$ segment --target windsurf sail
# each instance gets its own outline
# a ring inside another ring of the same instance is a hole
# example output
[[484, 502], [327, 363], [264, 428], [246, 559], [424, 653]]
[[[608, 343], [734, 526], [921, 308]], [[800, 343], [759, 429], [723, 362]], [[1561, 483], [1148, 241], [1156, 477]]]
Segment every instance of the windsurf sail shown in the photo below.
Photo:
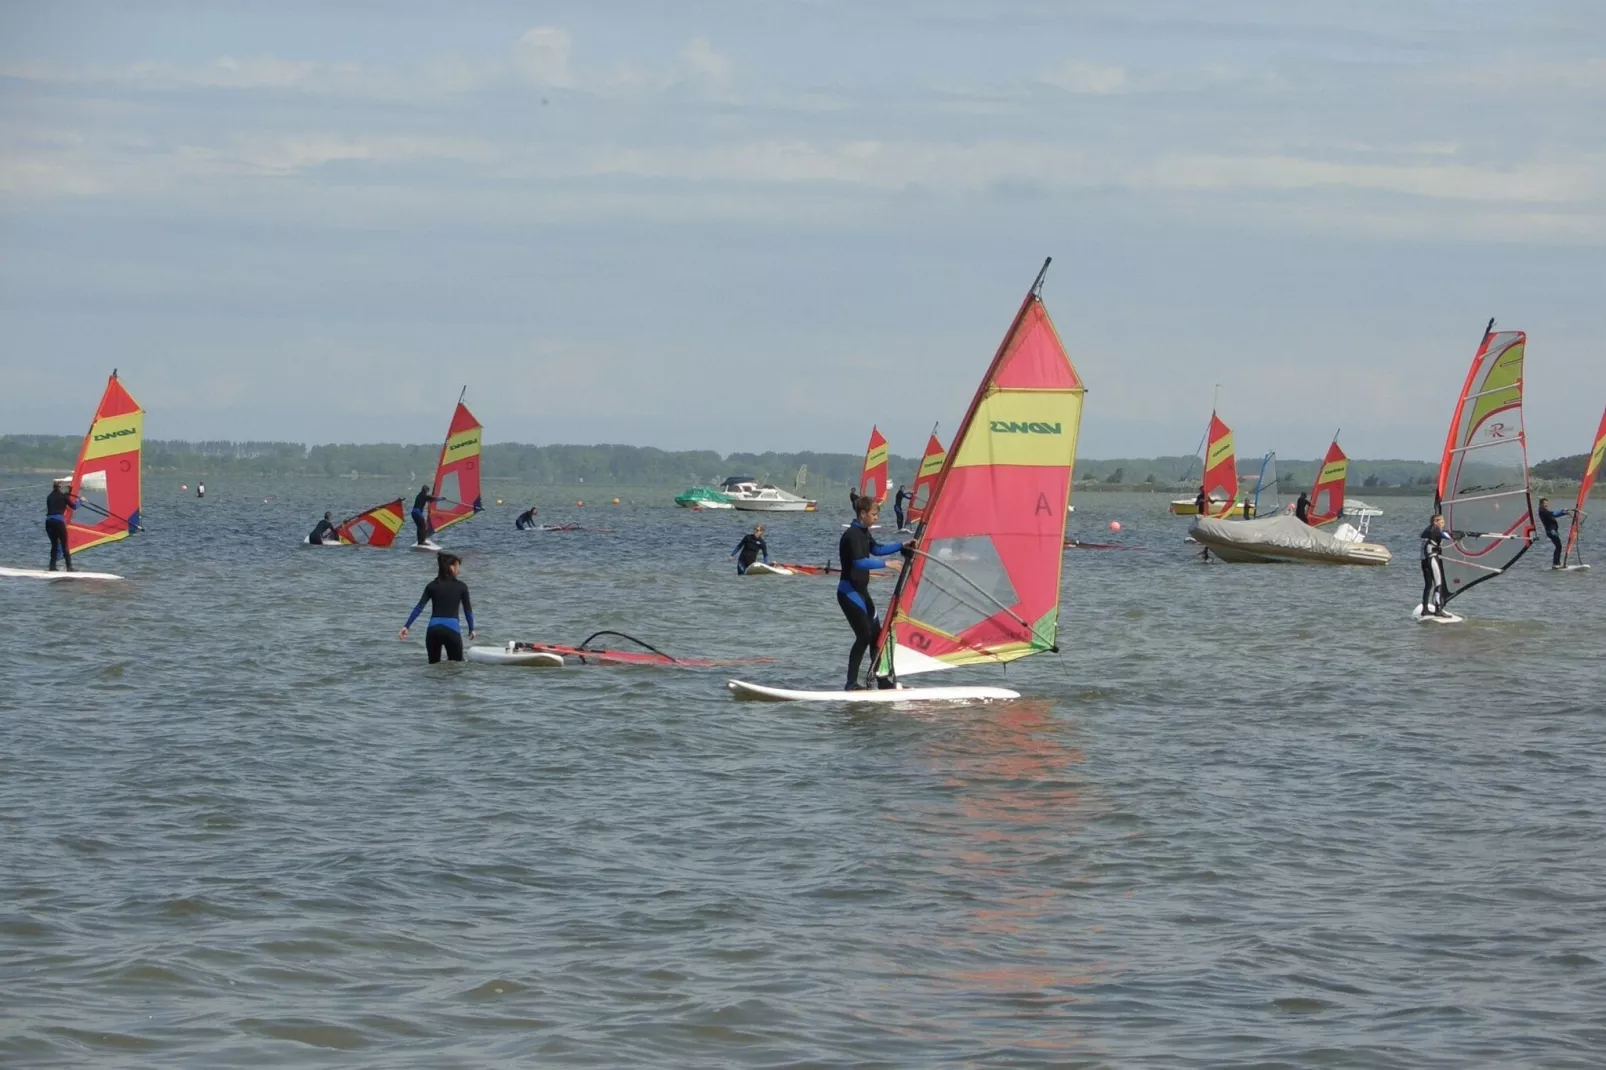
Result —
[[1232, 512], [1238, 493], [1238, 476], [1232, 430], [1213, 412], [1208, 430], [1203, 479], [1204, 488], [1208, 499], [1207, 509], [1212, 517], [1224, 518]]
[[[508, 648], [513, 652], [544, 653], [554, 654], [583, 663], [638, 665], [670, 665], [682, 667], [716, 667], [773, 661], [768, 657], [751, 657], [726, 659], [688, 658], [672, 656], [633, 636], [613, 630], [603, 630], [594, 633], [575, 646], [537, 642], [514, 642]], [[625, 650], [591, 647], [593, 641], [604, 636], [612, 636], [632, 643], [641, 649]]]
[[431, 495], [441, 500], [429, 506], [430, 532], [436, 532], [470, 517], [482, 511], [480, 458], [482, 427], [463, 402], [460, 396], [441, 451]]
[[143, 411], [112, 372], [90, 427], [83, 441], [71, 481], [71, 495], [78, 505], [65, 513], [68, 547], [74, 553], [125, 538], [140, 529]]
[[1253, 502], [1253, 513], [1256, 518], [1263, 518], [1281, 513], [1281, 504], [1277, 473], [1275, 451], [1266, 453], [1258, 474]]
[[934, 430], [928, 440], [917, 474], [916, 480], [911, 490], [911, 499], [906, 515], [907, 523], [912, 526], [923, 518], [929, 506], [932, 491], [946, 459], [947, 451], [942, 445]]
[[889, 459], [887, 442], [874, 425], [871, 432], [860, 478], [858, 484], [858, 494], [861, 499], [867, 497], [883, 504], [888, 496], [888, 477]]
[[915, 551], [899, 577], [878, 642], [877, 673], [898, 676], [981, 663], [1001, 663], [1056, 649], [1061, 572], [1073, 466], [1085, 387], [1065, 350], [1039, 294], [1050, 262], [1046, 260], [993, 358], [948, 450], [917, 533]]
[[406, 512], [403, 499], [398, 499], [372, 508], [349, 519], [337, 526], [336, 533], [341, 544], [365, 545], [378, 548], [391, 546], [405, 524]]
[[1570, 527], [1564, 554], [1564, 563], [1570, 563], [1575, 556], [1582, 565], [1581, 552], [1577, 546], [1586, 512], [1585, 507], [1592, 488], [1606, 458], [1606, 412], [1603, 412], [1602, 419], [1596, 433], [1592, 449], [1585, 466], [1575, 506], [1572, 511]]
[[1310, 526], [1320, 526], [1336, 521], [1343, 512], [1347, 479], [1348, 461], [1335, 436], [1324, 459], [1320, 472], [1312, 490], [1307, 522]]
[[1517, 331], [1494, 332], [1492, 319], [1470, 367], [1449, 429], [1436, 488], [1436, 510], [1443, 514], [1450, 538], [1444, 546], [1442, 561], [1448, 599], [1508, 569], [1530, 546], [1535, 530], [1529, 484], [1522, 406], [1525, 333]]

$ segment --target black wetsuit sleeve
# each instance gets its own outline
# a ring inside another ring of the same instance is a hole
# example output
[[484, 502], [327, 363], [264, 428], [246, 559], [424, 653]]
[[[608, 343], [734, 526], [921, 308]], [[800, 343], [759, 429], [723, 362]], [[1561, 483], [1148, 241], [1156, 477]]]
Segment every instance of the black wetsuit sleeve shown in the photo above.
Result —
[[425, 587], [420, 599], [413, 609], [403, 628], [410, 628], [421, 614], [426, 604], [430, 604], [434, 599], [437, 587], [437, 581], [431, 581]]

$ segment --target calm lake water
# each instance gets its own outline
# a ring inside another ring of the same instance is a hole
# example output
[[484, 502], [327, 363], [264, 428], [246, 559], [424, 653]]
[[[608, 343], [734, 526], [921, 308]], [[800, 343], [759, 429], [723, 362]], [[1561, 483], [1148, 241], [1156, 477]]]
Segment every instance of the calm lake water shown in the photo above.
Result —
[[[1539, 551], [1454, 603], [1470, 620], [1455, 629], [1412, 624], [1425, 500], [1387, 498], [1375, 531], [1397, 558], [1384, 570], [1199, 564], [1159, 495], [1078, 493], [1072, 534], [1133, 549], [1067, 552], [1061, 654], [955, 677], [1011, 685], [1029, 697], [1004, 705], [919, 710], [734, 703], [719, 669], [427, 667], [420, 638], [395, 638], [435, 561], [408, 551], [316, 550], [296, 545], [326, 507], [345, 514], [407, 489], [366, 481], [209, 482], [202, 502], [160, 479], [149, 488], [146, 535], [83, 556], [83, 565], [124, 573], [120, 586], [0, 582], [0, 1064], [19, 1067], [1040, 1066], [1600, 1067], [1606, 1047], [1606, 724], [1602, 695], [1606, 573], [1550, 574]], [[676, 653], [776, 658], [741, 674], [804, 687], [838, 683], [850, 637], [827, 579], [737, 578], [726, 556], [752, 516], [679, 512], [659, 490], [575, 509], [571, 492], [537, 491], [544, 515], [611, 531], [516, 534], [511, 522], [530, 494], [503, 486], [508, 503], [440, 537], [463, 554], [484, 642], [518, 638], [570, 642], [615, 627]], [[0, 495], [0, 564], [43, 565], [42, 489]], [[777, 559], [826, 560], [843, 515], [767, 518]]]

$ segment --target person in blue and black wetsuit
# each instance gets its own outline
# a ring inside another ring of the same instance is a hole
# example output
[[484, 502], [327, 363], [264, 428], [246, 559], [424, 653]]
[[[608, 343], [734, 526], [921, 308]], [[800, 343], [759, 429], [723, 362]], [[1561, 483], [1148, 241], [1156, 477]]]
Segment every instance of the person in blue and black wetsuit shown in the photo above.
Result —
[[426, 586], [421, 597], [400, 632], [400, 638], [405, 640], [411, 627], [427, 604], [432, 607], [425, 638], [429, 663], [439, 663], [443, 649], [450, 661], [464, 661], [463, 645], [458, 618], [460, 611], [468, 624], [470, 640], [475, 638], [474, 619], [468, 586], [458, 578], [461, 562], [455, 554], [441, 553], [437, 555], [438, 576]]
[[842, 576], [837, 588], [837, 600], [855, 635], [849, 658], [846, 690], [862, 690], [858, 676], [864, 654], [876, 641], [880, 628], [868, 586], [870, 571], [888, 568], [889, 563], [879, 559], [912, 548], [913, 543], [877, 544], [870, 530], [879, 517], [879, 503], [868, 497], [857, 498], [855, 519], [844, 532], [838, 544]]
[[737, 573], [741, 575], [762, 556], [765, 563], [769, 564], [767, 545], [764, 536], [765, 527], [760, 524], [755, 526], [752, 532], [744, 535], [728, 557], [737, 557]]
[[1554, 545], [1552, 569], [1560, 569], [1562, 565], [1563, 544], [1559, 534], [1558, 518], [1569, 515], [1569, 510], [1552, 511], [1549, 507], [1551, 501], [1547, 498], [1541, 498], [1539, 502], [1538, 516], [1547, 537]]
[[80, 502], [72, 498], [69, 490], [70, 484], [68, 480], [56, 480], [47, 498], [45, 529], [51, 546], [49, 571], [57, 571], [58, 548], [67, 572], [74, 571], [69, 549], [65, 515], [68, 508], [77, 508]]
[[415, 498], [411, 514], [417, 530], [416, 544], [422, 545], [427, 542], [432, 533], [427, 514], [428, 505], [442, 499], [430, 496], [430, 487], [425, 484]]
[[893, 500], [894, 513], [898, 530], [904, 530], [906, 526], [905, 502], [912, 502], [913, 494], [907, 490], [905, 486], [900, 483]]
[[1448, 592], [1442, 564], [1443, 541], [1452, 535], [1443, 528], [1444, 520], [1442, 515], [1436, 514], [1431, 517], [1429, 525], [1421, 534], [1421, 564], [1424, 580], [1424, 590], [1422, 600], [1422, 615], [1449, 616], [1444, 606], [1448, 599]]
[[308, 536], [308, 543], [318, 545], [325, 541], [325, 536], [329, 537], [328, 541], [339, 542], [336, 525], [332, 523], [332, 513], [327, 511]]

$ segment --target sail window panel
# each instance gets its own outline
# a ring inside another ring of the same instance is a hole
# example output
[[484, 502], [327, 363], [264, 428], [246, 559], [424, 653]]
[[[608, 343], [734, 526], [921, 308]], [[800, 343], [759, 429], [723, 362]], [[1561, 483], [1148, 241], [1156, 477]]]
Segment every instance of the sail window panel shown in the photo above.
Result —
[[909, 610], [909, 617], [948, 635], [958, 635], [1006, 609], [1014, 607], [1020, 600], [991, 536], [969, 536], [933, 540], [926, 548], [918, 590]]

